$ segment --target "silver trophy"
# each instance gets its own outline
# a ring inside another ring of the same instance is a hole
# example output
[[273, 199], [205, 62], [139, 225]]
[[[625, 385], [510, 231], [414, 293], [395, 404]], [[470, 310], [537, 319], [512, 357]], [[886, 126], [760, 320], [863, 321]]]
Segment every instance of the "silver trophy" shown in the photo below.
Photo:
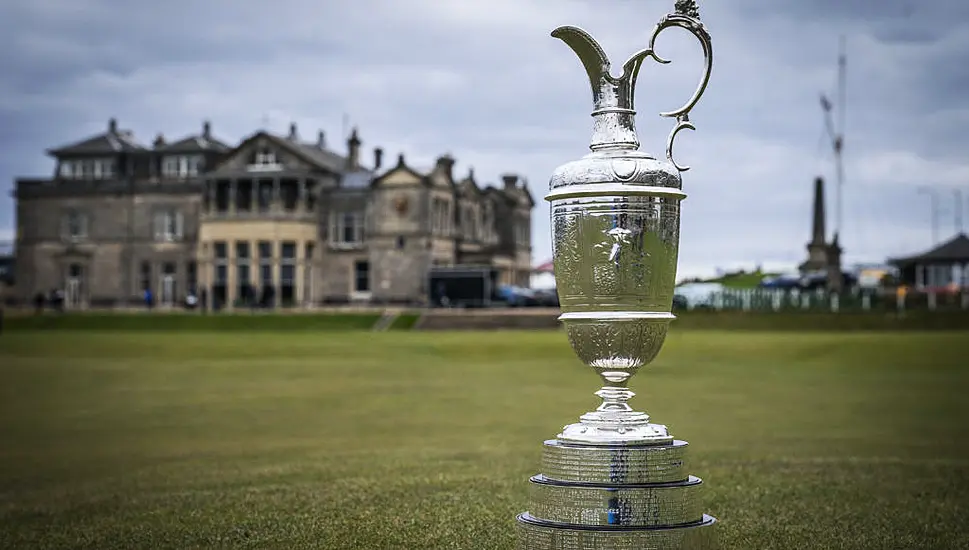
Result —
[[[682, 129], [696, 130], [687, 117], [706, 89], [712, 68], [712, 43], [692, 0], [677, 1], [675, 13], [664, 16], [653, 31], [647, 47], [628, 59], [619, 78], [611, 76], [609, 59], [594, 39], [582, 29], [567, 26], [555, 29], [551, 35], [565, 42], [578, 55], [590, 79], [594, 102], [591, 153], [556, 169], [549, 182], [555, 275], [564, 326], [575, 354], [600, 375], [605, 384], [597, 393], [603, 404], [563, 429], [556, 439], [544, 442], [543, 473], [532, 477], [530, 510], [518, 516], [521, 549], [706, 549], [716, 547], [715, 519], [701, 512], [701, 480], [688, 474], [684, 463], [688, 443], [672, 438], [666, 426], [652, 423], [646, 413], [634, 411], [626, 402], [635, 394], [627, 388], [630, 377], [656, 357], [664, 342], [670, 321], [678, 253], [681, 202], [685, 197], [680, 173], [689, 169], [673, 160], [673, 141]], [[635, 126], [634, 89], [641, 63], [649, 57], [662, 64], [670, 63], [653, 52], [656, 37], [669, 26], [685, 28], [701, 41], [706, 67], [697, 90], [682, 108], [660, 114], [677, 120], [668, 138], [664, 160], [641, 151]]]

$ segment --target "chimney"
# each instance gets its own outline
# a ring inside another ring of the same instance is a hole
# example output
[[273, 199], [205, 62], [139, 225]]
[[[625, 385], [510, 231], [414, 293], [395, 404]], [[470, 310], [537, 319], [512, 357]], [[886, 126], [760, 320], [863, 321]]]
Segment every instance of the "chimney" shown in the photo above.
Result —
[[353, 169], [359, 167], [359, 147], [361, 142], [358, 136], [357, 129], [358, 128], [354, 127], [347, 141], [348, 149], [348, 156], [347, 160], [348, 168]]
[[324, 149], [326, 144], [325, 139], [325, 135], [324, 131], [320, 130], [318, 133], [317, 147], [321, 149]]
[[405, 154], [401, 153], [398, 156], [398, 162], [397, 167], [401, 167], [405, 166], [405, 160], [404, 155]]
[[116, 119], [112, 117], [112, 118], [109, 119], [108, 132], [113, 134], [117, 133], [117, 123]]
[[373, 170], [376, 171], [380, 169], [382, 164], [382, 160], [383, 152], [382, 148], [376, 147], [374, 150], [374, 166]]
[[164, 146], [166, 142], [164, 138], [163, 134], [159, 133], [156, 137], [153, 143], [154, 148], [158, 148]]
[[210, 122], [207, 120], [203, 122], [203, 128], [202, 137], [209, 139], [211, 136], [211, 126]]
[[438, 168], [446, 174], [449, 178], [453, 179], [453, 173], [452, 175], [453, 168], [455, 161], [451, 156], [446, 154], [438, 158], [436, 164]]
[[504, 184], [504, 188], [507, 190], [513, 189], [515, 188], [519, 178], [516, 174], [506, 174], [501, 176]]
[[298, 141], [298, 137], [297, 126], [295, 122], [290, 124], [289, 134], [288, 139], [292, 141]]

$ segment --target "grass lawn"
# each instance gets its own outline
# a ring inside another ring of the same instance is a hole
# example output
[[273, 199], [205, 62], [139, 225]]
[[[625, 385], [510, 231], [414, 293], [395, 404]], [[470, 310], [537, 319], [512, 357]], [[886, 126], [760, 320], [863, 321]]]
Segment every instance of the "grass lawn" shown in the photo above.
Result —
[[[515, 515], [527, 508], [527, 478], [540, 470], [541, 441], [596, 404], [594, 374], [574, 359], [562, 333], [256, 332], [22, 332], [0, 335], [0, 548], [395, 548], [513, 548]], [[706, 510], [719, 518], [723, 549], [851, 548], [969, 548], [969, 333], [793, 333], [674, 331], [658, 361], [634, 379], [635, 403], [691, 444], [691, 472], [706, 481]]]

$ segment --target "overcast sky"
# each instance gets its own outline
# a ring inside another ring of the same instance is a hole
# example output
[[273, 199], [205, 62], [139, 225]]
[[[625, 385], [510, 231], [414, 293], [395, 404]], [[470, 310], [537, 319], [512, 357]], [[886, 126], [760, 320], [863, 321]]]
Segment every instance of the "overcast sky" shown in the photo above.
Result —
[[[673, 1], [431, 0], [209, 0], [205, 1], [11, 0], [0, 5], [0, 237], [11, 238], [15, 221], [11, 190], [13, 177], [50, 175], [54, 165], [42, 150], [103, 131], [112, 116], [148, 144], [159, 131], [170, 139], [196, 132], [208, 118], [217, 137], [234, 143], [263, 126], [283, 134], [294, 121], [306, 141], [324, 129], [331, 148], [344, 152], [344, 116], [359, 129], [367, 159], [378, 145], [392, 161], [400, 151], [415, 165], [429, 165], [439, 154], [452, 153], [460, 177], [473, 165], [478, 182], [497, 182], [504, 171], [522, 173], [539, 203], [533, 215], [535, 264], [549, 258], [548, 208], [542, 199], [553, 168], [586, 153], [591, 129], [591, 93], [582, 66], [569, 48], [548, 33], [563, 23], [585, 28], [602, 44], [616, 68], [645, 42], [658, 19], [673, 8]], [[930, 199], [916, 191], [921, 184], [941, 191], [941, 239], [956, 233], [953, 189], [963, 189], [963, 216], [969, 221], [969, 4], [960, 0], [735, 0], [700, 3], [701, 16], [713, 36], [715, 63], [710, 87], [691, 117], [699, 131], [682, 133], [677, 144], [677, 160], [694, 168], [685, 174], [680, 274], [691, 275], [739, 265], [792, 267], [804, 258], [810, 227], [813, 177], [820, 174], [829, 178], [829, 229], [834, 223], [834, 164], [824, 137], [820, 92], [835, 92], [839, 35], [847, 36], [848, 62], [843, 244], [847, 261], [877, 261], [932, 246]], [[675, 28], [663, 34], [656, 48], [672, 65], [644, 64], [637, 87], [638, 122], [643, 149], [662, 155], [670, 121], [655, 114], [681, 105], [695, 87], [701, 66], [700, 46], [686, 33]]]

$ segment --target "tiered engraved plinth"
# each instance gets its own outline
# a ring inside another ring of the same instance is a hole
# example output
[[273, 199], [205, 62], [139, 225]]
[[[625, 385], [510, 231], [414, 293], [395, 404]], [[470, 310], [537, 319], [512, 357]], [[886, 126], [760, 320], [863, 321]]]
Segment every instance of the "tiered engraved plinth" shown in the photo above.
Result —
[[594, 550], [603, 549], [624, 550], [713, 549], [717, 547], [714, 517], [702, 513], [702, 480], [687, 473], [685, 458], [688, 444], [679, 440], [657, 445], [594, 445], [566, 442], [557, 439], [544, 442], [543, 473], [530, 478], [530, 510], [518, 516], [520, 549], [525, 550]]

